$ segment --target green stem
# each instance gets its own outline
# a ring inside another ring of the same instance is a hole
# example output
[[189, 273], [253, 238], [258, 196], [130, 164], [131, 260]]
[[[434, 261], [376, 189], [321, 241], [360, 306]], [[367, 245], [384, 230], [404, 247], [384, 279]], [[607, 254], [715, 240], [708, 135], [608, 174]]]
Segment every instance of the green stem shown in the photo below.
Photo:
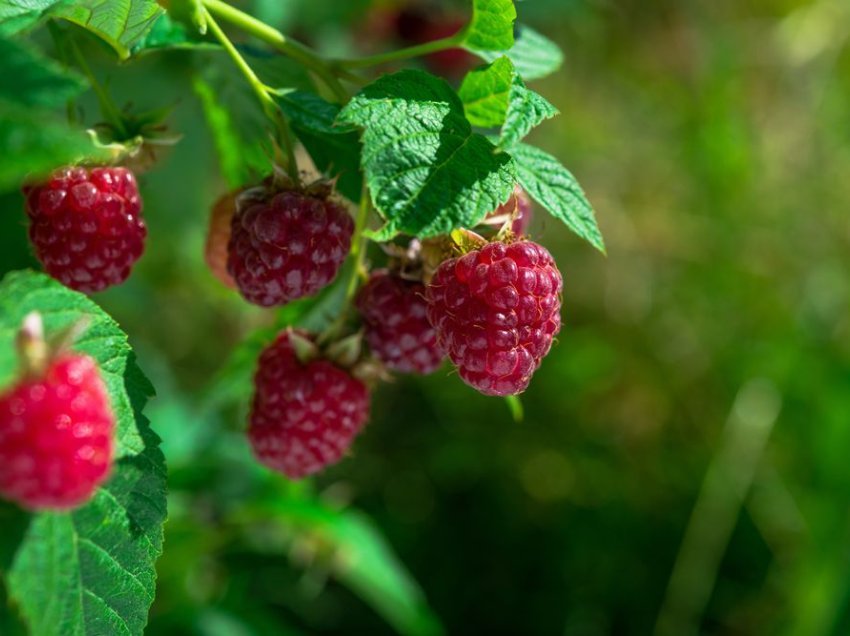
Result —
[[359, 282], [367, 277], [365, 266], [366, 244], [367, 240], [364, 233], [368, 219], [370, 207], [370, 200], [367, 185], [364, 178], [358, 214], [355, 220], [355, 227], [352, 239], [352, 245], [349, 257], [352, 261], [352, 267], [347, 273], [348, 278], [345, 282], [345, 305], [341, 313], [327, 329], [318, 338], [319, 344], [325, 344], [331, 341], [339, 332], [345, 324], [354, 297], [359, 286]]
[[294, 153], [294, 144], [288, 126], [269, 91], [227, 36], [207, 9], [203, 8], [208, 28], [219, 42], [245, 77], [257, 96], [267, 116], [275, 123], [280, 135], [283, 147], [286, 153], [286, 162], [285, 169], [294, 182], [298, 184], [298, 168]]
[[315, 73], [328, 87], [341, 102], [346, 102], [349, 97], [348, 93], [339, 81], [326, 61], [310, 48], [295, 40], [289, 38], [276, 29], [220, 0], [202, 0], [203, 4], [209, 12], [265, 42]]
[[465, 31], [461, 30], [455, 35], [414, 46], [371, 56], [347, 60], [336, 60], [335, 64], [342, 68], [355, 69], [382, 65], [390, 62], [399, 61], [422, 56], [459, 46], [464, 41]]

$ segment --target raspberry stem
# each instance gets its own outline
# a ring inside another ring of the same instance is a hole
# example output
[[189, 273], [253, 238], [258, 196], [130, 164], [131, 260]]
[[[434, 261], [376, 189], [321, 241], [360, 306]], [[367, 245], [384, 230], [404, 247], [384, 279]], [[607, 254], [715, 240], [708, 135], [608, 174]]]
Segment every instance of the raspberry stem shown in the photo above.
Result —
[[390, 62], [406, 60], [457, 47], [463, 42], [465, 35], [465, 29], [448, 37], [405, 48], [365, 57], [345, 60], [335, 60], [335, 64], [344, 69], [358, 69], [382, 65]]
[[245, 77], [259, 99], [266, 114], [275, 124], [280, 134], [281, 144], [286, 153], [285, 169], [294, 183], [299, 183], [299, 176], [297, 163], [294, 152], [294, 143], [287, 123], [265, 85], [238, 51], [207, 9], [202, 7], [207, 27], [218, 40]]
[[202, 0], [202, 4], [206, 9], [208, 14], [213, 14], [259, 39], [265, 42], [315, 73], [328, 87], [339, 101], [343, 103], [348, 102], [349, 94], [337, 78], [331, 65], [310, 48], [303, 44], [286, 36], [276, 29], [220, 0]]

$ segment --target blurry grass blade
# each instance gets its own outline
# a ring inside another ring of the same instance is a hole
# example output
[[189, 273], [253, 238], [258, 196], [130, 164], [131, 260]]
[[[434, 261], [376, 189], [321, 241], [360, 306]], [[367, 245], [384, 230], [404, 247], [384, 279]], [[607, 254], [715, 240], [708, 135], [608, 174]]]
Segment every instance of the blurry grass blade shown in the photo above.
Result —
[[313, 498], [276, 496], [260, 504], [262, 515], [270, 514], [312, 543], [320, 546], [321, 555], [330, 566], [334, 576], [368, 603], [402, 634], [409, 636], [431, 636], [443, 633], [440, 623], [429, 608], [420, 588], [368, 517], [358, 511], [350, 509], [340, 510], [332, 508]]
[[745, 498], [748, 493], [771, 432], [780, 412], [781, 398], [772, 384], [765, 380], [760, 379], [751, 381], [742, 388], [736, 398], [718, 449], [707, 470], [687, 527], [669, 580], [666, 597], [660, 612], [655, 633], [659, 636], [686, 636], [698, 633], [702, 615], [708, 603], [717, 576], [718, 570]]

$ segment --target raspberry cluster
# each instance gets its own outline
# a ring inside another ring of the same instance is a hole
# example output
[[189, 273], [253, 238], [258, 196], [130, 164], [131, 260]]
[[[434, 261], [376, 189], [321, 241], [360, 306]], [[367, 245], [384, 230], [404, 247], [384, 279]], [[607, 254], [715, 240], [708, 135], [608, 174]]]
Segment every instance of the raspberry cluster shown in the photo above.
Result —
[[425, 287], [421, 282], [408, 280], [386, 270], [376, 270], [358, 294], [357, 305], [365, 324], [365, 337], [372, 353], [388, 368], [397, 372], [427, 374], [436, 370], [442, 362], [443, 354], [437, 345], [436, 334], [427, 316], [427, 305], [425, 299]]
[[98, 168], [88, 169], [76, 167], [58, 170], [44, 183], [24, 187], [27, 213], [31, 222], [29, 233], [37, 257], [49, 274], [70, 288], [87, 293], [96, 292], [121, 283], [128, 277], [133, 266], [143, 253], [147, 230], [141, 215], [142, 205], [134, 175], [126, 168]]
[[29, 509], [67, 509], [83, 504], [108, 477], [113, 465], [115, 420], [110, 405], [107, 391], [94, 360], [87, 355], [65, 354], [52, 361], [44, 372], [34, 377], [26, 377], [0, 396], [0, 495]]
[[562, 279], [552, 257], [545, 248], [531, 241], [522, 240], [511, 243], [494, 242], [457, 258], [451, 258], [440, 265], [427, 288], [428, 316], [436, 331], [439, 344], [459, 370], [460, 377], [468, 384], [486, 395], [504, 396], [519, 393], [527, 387], [531, 377], [550, 348], [554, 337], [560, 329], [560, 294], [562, 290]]
[[265, 465], [293, 479], [298, 479], [317, 472], [341, 459], [367, 420], [369, 411], [369, 393], [365, 385], [345, 370], [321, 357], [305, 361], [300, 360], [293, 339], [304, 335], [284, 331], [260, 356], [254, 382], [255, 388], [248, 435], [256, 457]]
[[299, 298], [315, 294], [335, 278], [350, 248], [354, 225], [351, 217], [343, 206], [324, 196], [316, 196], [293, 189], [263, 194], [250, 191], [237, 199], [237, 210], [232, 219], [227, 268], [244, 298], [250, 302], [262, 306], [282, 305]]

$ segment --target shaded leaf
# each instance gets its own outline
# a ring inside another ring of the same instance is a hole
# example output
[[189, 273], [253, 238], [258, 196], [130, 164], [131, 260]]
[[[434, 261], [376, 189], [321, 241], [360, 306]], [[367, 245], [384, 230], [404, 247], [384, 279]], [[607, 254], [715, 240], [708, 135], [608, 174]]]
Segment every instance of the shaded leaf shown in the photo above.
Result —
[[52, 6], [64, 3], [70, 0], [5, 0], [0, 2], [0, 35], [11, 35], [34, 25]]
[[535, 127], [545, 120], [556, 116], [559, 112], [554, 106], [539, 94], [527, 88], [518, 74], [514, 79], [510, 93], [504, 124], [502, 128], [499, 146], [503, 148], [510, 148], [521, 140]]
[[530, 196], [579, 236], [585, 239], [601, 251], [605, 251], [604, 242], [596, 222], [592, 206], [573, 175], [553, 156], [535, 147], [525, 144], [519, 144], [510, 149], [517, 164], [517, 174], [520, 184]]
[[22, 42], [0, 38], [0, 57], [4, 63], [3, 72], [0, 76], [0, 99], [23, 105], [49, 108], [58, 106], [81, 93], [87, 86], [82, 77], [75, 73], [65, 69], [55, 62], [42, 56]]
[[0, 191], [19, 188], [25, 178], [37, 178], [47, 174], [60, 165], [76, 162], [83, 159], [100, 160], [107, 158], [105, 151], [94, 146], [91, 139], [84, 131], [73, 128], [50, 113], [27, 107], [0, 101], [0, 157], [14, 157], [15, 161], [0, 161]]
[[358, 134], [353, 127], [335, 124], [341, 107], [326, 101], [313, 93], [302, 91], [292, 91], [279, 96], [277, 101], [289, 120], [294, 131], [307, 150], [316, 165], [326, 176], [337, 179], [337, 190], [354, 202], [360, 200], [362, 177], [360, 170], [360, 143]]

